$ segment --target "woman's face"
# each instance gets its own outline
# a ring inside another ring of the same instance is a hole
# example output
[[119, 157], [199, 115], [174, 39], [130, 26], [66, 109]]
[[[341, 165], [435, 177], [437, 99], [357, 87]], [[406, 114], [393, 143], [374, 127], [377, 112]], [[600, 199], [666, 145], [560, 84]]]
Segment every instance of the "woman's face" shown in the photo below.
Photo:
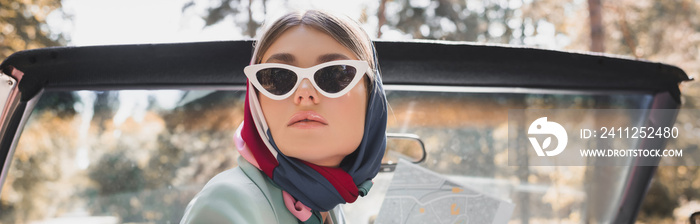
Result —
[[[262, 110], [275, 142], [279, 148], [285, 155], [306, 161], [321, 166], [338, 166], [345, 156], [353, 152], [359, 145], [363, 136], [367, 99], [367, 88], [365, 84], [366, 75], [349, 93], [337, 98], [328, 98], [319, 93], [308, 79], [304, 79], [294, 93], [289, 98], [281, 100], [272, 100], [261, 94], [258, 95]], [[280, 35], [263, 55], [261, 63], [283, 63], [302, 68], [306, 68], [326, 62], [336, 60], [359, 60], [351, 51], [343, 46], [330, 36], [314, 28], [301, 25], [289, 29]], [[305, 118], [311, 118], [316, 121], [309, 120], [296, 122], [300, 117]]]

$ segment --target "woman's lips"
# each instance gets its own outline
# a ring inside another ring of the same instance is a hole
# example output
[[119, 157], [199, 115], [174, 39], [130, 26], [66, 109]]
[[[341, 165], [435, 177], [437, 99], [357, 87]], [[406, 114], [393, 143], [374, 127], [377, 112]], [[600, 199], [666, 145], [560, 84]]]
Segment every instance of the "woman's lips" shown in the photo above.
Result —
[[288, 126], [303, 127], [309, 127], [322, 126], [329, 125], [327, 121], [324, 117], [317, 113], [313, 111], [301, 111], [296, 113], [289, 119]]

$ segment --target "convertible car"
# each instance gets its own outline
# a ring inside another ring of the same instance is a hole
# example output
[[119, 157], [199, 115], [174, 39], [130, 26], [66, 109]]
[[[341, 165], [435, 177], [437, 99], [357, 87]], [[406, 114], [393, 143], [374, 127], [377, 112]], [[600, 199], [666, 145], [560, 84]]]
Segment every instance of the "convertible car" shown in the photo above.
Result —
[[[0, 163], [2, 170], [0, 181], [0, 223], [179, 223], [187, 204], [209, 179], [218, 173], [236, 166], [237, 152], [233, 143], [233, 133], [242, 120], [242, 106], [246, 80], [243, 70], [252, 55], [252, 40], [215, 42], [47, 48], [17, 52], [1, 63], [0, 84]], [[635, 223], [659, 166], [640, 165], [632, 158], [623, 166], [542, 166], [508, 165], [508, 111], [516, 109], [678, 109], [682, 105], [679, 83], [690, 80], [683, 70], [670, 65], [605, 55], [456, 42], [422, 41], [394, 42], [376, 41], [376, 47], [390, 108], [388, 129], [390, 142], [383, 170], [374, 180], [375, 186], [367, 197], [343, 206], [348, 223], [379, 223], [382, 204], [390, 187], [398, 157], [407, 158], [421, 167], [490, 197], [514, 204], [506, 223]], [[656, 113], [647, 113], [636, 121], [642, 123], [660, 119]], [[675, 116], [661, 119], [671, 125], [677, 120]]]

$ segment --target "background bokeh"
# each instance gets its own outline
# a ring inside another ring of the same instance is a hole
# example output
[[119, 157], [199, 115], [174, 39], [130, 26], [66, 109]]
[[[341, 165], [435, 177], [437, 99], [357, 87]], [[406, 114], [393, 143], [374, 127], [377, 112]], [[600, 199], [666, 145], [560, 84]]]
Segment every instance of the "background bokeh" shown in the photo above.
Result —
[[[45, 47], [230, 40], [254, 38], [264, 26], [264, 22], [292, 9], [316, 8], [345, 14], [361, 23], [374, 39], [387, 40], [428, 39], [516, 45], [568, 51], [591, 51], [671, 64], [680, 67], [690, 76], [697, 77], [700, 70], [700, 2], [691, 0], [618, 0], [614, 1], [590, 0], [557, 1], [553, 0], [371, 0], [349, 1], [233, 0], [0, 0], [0, 61], [17, 51]], [[100, 195], [145, 188], [158, 189], [191, 181], [177, 178], [195, 173], [204, 174], [199, 181], [207, 181], [208, 175], [235, 165], [235, 161], [222, 156], [211, 156], [211, 149], [234, 158], [229, 136], [241, 119], [229, 114], [240, 106], [240, 95], [232, 94], [207, 95], [204, 106], [197, 102], [180, 105], [155, 105], [154, 100], [174, 93], [154, 94], [139, 103], [127, 94], [101, 93], [57, 93], [45, 96], [30, 119], [43, 125], [27, 126], [22, 137], [32, 147], [18, 148], [13, 165], [15, 171], [3, 186], [0, 196], [0, 221], [10, 223], [24, 223], [67, 211], [35, 209], [62, 201], [34, 199], [26, 196], [48, 194], [45, 198], [71, 198], [78, 194], [95, 199], [89, 202], [97, 212], [121, 214], [127, 222], [130, 215], [155, 220], [168, 214], [150, 212], [140, 201], [155, 198], [170, 201], [189, 201], [192, 195], [166, 196], [157, 191], [101, 199]], [[639, 223], [679, 223], [688, 211], [700, 210], [700, 168], [692, 165], [659, 167], [639, 216]], [[683, 108], [696, 109], [700, 99], [700, 84], [696, 81], [681, 84]], [[96, 166], [78, 159], [86, 147], [100, 153], [89, 154], [102, 165], [85, 174], [91, 178], [50, 182], [77, 172], [87, 172], [80, 167]], [[700, 114], [687, 114], [677, 119], [687, 133], [700, 133]], [[201, 118], [178, 124], [164, 122], [197, 114], [204, 107], [209, 108]], [[134, 107], [148, 107], [153, 112], [133, 115]], [[128, 112], [119, 112], [125, 101], [135, 101]], [[100, 175], [104, 170], [127, 174], [115, 177]], [[188, 167], [179, 173], [155, 172], [159, 170], [172, 171], [172, 167]], [[697, 147], [697, 141], [669, 143], [684, 146]], [[70, 161], [78, 167], [60, 167], [58, 161]], [[91, 110], [89, 122], [79, 117]], [[123, 183], [118, 190], [110, 187], [116, 182]], [[55, 196], [49, 189], [65, 189]], [[150, 142], [154, 145], [134, 145], [136, 142]], [[189, 148], [186, 154], [172, 149]], [[107, 204], [122, 204], [117, 207], [99, 207]], [[124, 156], [125, 151], [137, 156]], [[104, 202], [99, 200], [117, 200], [117, 202]], [[57, 153], [57, 149], [71, 149]]]

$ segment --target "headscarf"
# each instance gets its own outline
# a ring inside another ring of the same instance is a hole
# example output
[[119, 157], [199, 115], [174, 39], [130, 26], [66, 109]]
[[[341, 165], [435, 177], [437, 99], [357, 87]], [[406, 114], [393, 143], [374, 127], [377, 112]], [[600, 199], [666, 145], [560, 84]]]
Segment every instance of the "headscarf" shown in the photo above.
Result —
[[376, 72], [372, 87], [369, 92], [362, 142], [355, 151], [345, 157], [337, 168], [320, 166], [298, 159], [286, 156], [278, 148], [267, 125], [254, 88], [248, 81], [245, 99], [244, 120], [236, 132], [236, 144], [241, 154], [246, 160], [260, 169], [269, 178], [283, 190], [284, 199], [288, 209], [298, 218], [302, 221], [308, 220], [311, 214], [310, 209], [316, 212], [328, 211], [340, 204], [354, 202], [358, 196], [365, 196], [372, 184], [371, 179], [375, 177], [379, 170], [386, 145], [387, 103], [380, 75]]

